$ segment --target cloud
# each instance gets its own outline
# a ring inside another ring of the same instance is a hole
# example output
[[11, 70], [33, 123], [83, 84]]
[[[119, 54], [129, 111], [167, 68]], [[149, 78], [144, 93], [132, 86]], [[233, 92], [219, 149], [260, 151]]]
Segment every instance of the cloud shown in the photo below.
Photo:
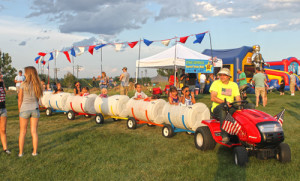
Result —
[[32, 8], [34, 11], [27, 17], [33, 17], [43, 15], [50, 15], [52, 21], [57, 21], [61, 24], [59, 27], [60, 31], [64, 33], [81, 32], [87, 32], [97, 34], [104, 34], [111, 35], [119, 33], [124, 30], [131, 29], [136, 29], [141, 27], [141, 25], [146, 23], [151, 14], [145, 7], [145, 3], [141, 2], [137, 0], [113, 0], [109, 1], [103, 0], [89, 0], [89, 2], [84, 1], [80, 0], [59, 0], [55, 1], [41, 0], [34, 0], [33, 3]]
[[[202, 22], [214, 17], [229, 18], [247, 18], [257, 22], [259, 21], [264, 24], [272, 24], [272, 22], [281, 22], [286, 25], [293, 17], [300, 17], [300, 0], [264, 0], [266, 1], [256, 0], [249, 1], [241, 0], [220, 0], [190, 0], [186, 1], [178, 0], [109, 0], [111, 1], [103, 0], [51, 0], [33, 0], [31, 7], [32, 11], [27, 17], [43, 16], [48, 17], [49, 21], [53, 21], [60, 24], [59, 28], [62, 33], [85, 32], [96, 34], [116, 35], [126, 30], [138, 29], [142, 27], [149, 19], [153, 19], [159, 21], [171, 18], [175, 18], [181, 21]], [[147, 6], [151, 3], [157, 4], [156, 8], [150, 8]], [[281, 27], [284, 28], [288, 30], [290, 27]], [[266, 28], [262, 28], [261, 31]]]
[[259, 20], [263, 17], [260, 15], [252, 15], [250, 18], [254, 20]]
[[35, 39], [40, 40], [46, 40], [51, 38], [48, 36], [44, 36], [46, 37], [38, 37]]
[[0, 4], [0, 12], [6, 8], [4, 6]]
[[300, 18], [296, 19], [292, 19], [285, 21], [281, 21], [280, 23], [274, 24], [264, 24], [260, 25], [253, 29], [251, 30], [255, 32], [263, 31], [267, 31], [271, 32], [276, 31], [282, 31], [287, 30], [292, 31], [299, 30], [300, 28]]
[[264, 25], [260, 25], [254, 29], [255, 32], [262, 31], [274, 31], [278, 26], [278, 24], [262, 24]]
[[25, 46], [27, 42], [25, 41], [20, 42], [18, 45], [21, 46]]

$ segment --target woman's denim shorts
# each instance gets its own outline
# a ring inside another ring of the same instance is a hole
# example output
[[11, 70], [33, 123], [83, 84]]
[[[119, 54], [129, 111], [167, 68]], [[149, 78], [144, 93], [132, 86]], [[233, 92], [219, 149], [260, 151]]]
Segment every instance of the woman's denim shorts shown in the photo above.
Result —
[[6, 108], [1, 108], [0, 111], [0, 117], [7, 117], [7, 112]]
[[39, 109], [35, 109], [37, 110], [31, 110], [20, 112], [19, 117], [26, 118], [24, 119], [35, 118], [39, 118], [40, 116], [40, 114]]

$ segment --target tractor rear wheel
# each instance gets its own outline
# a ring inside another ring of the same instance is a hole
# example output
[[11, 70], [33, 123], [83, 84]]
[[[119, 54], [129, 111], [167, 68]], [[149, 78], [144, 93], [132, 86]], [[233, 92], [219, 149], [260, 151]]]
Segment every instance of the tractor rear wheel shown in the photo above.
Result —
[[197, 128], [194, 134], [194, 139], [195, 147], [203, 151], [209, 150], [213, 150], [215, 147], [216, 143], [211, 134], [209, 127], [205, 126]]

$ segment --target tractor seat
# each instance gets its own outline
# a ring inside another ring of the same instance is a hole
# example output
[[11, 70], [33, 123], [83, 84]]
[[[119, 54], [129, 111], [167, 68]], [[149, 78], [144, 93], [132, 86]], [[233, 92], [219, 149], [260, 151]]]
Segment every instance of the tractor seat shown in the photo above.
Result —
[[210, 106], [209, 109], [210, 113], [210, 117], [213, 119], [217, 119], [218, 121], [217, 116], [215, 116], [213, 112], [211, 110], [212, 106]]

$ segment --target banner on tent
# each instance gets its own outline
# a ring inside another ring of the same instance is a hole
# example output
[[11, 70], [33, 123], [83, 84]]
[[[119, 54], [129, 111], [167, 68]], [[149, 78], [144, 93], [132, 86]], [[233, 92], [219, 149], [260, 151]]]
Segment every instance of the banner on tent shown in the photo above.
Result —
[[185, 72], [188, 73], [213, 73], [213, 66], [209, 61], [209, 60], [192, 59], [185, 59]]

